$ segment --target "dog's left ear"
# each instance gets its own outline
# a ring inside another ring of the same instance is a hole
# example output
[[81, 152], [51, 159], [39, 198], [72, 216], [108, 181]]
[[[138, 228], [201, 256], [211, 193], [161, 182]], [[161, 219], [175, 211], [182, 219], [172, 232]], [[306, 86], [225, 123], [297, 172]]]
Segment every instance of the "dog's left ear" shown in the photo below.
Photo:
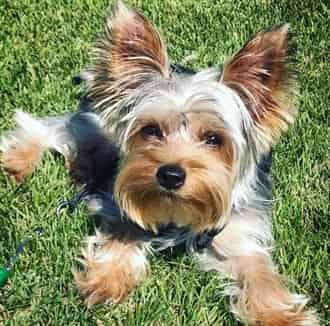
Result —
[[254, 133], [261, 146], [267, 149], [276, 142], [282, 132], [286, 130], [288, 125], [293, 122], [295, 116], [294, 99], [294, 94], [296, 89], [295, 76], [291, 66], [292, 51], [288, 24], [283, 26], [260, 32], [256, 36], [246, 43], [242, 49], [225, 65], [222, 77], [222, 82], [233, 90], [239, 95], [249, 112], [252, 122], [253, 127], [256, 132]]
[[93, 104], [94, 109], [101, 111], [111, 108], [116, 109], [116, 103], [127, 96], [138, 87], [155, 78], [164, 77], [168, 77], [169, 73], [169, 65], [167, 53], [164, 43], [159, 34], [149, 21], [140, 13], [126, 6], [122, 1], [118, 0], [115, 5], [112, 14], [106, 19], [105, 30], [102, 36], [95, 45], [94, 52], [94, 64], [80, 75], [81, 79], [87, 83], [87, 96]]

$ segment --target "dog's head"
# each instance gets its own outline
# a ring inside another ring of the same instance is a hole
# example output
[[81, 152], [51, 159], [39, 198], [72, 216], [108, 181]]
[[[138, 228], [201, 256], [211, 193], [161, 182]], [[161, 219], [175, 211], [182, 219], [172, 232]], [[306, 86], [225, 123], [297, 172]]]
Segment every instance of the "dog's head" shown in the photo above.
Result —
[[260, 32], [243, 46], [241, 50], [221, 68], [208, 69], [194, 74], [172, 72], [164, 43], [158, 33], [142, 15], [118, 2], [113, 14], [107, 21], [105, 35], [97, 44], [95, 64], [83, 74], [87, 87], [87, 96], [103, 119], [106, 128], [121, 148], [121, 162], [115, 185], [115, 197], [120, 207], [133, 220], [146, 229], [157, 230], [158, 226], [170, 223], [187, 226], [198, 232], [223, 226], [230, 209], [252, 194], [256, 176], [254, 172], [260, 159], [278, 139], [281, 134], [293, 120], [295, 112], [293, 107], [294, 77], [290, 70], [289, 53], [289, 34], [287, 25]]

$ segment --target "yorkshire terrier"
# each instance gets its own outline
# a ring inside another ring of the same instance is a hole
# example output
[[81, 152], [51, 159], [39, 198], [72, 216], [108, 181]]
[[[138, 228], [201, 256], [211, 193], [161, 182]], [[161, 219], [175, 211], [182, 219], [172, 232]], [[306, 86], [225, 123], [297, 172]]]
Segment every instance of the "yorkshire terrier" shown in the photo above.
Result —
[[157, 250], [183, 245], [196, 257], [204, 270], [214, 270], [230, 279], [224, 291], [230, 297], [231, 309], [243, 323], [251, 325], [319, 325], [317, 314], [305, 307], [307, 301], [303, 296], [290, 293], [276, 270], [271, 257], [272, 239], [270, 213], [270, 181], [271, 149], [296, 117], [295, 103], [296, 81], [292, 65], [294, 52], [288, 25], [278, 26], [258, 33], [221, 68], [213, 68], [196, 72], [170, 63], [163, 40], [144, 16], [119, 1], [106, 22], [104, 33], [94, 47], [94, 62], [75, 79], [85, 85], [78, 112], [62, 116], [37, 119], [23, 112], [16, 113], [17, 128], [3, 137], [1, 145], [3, 167], [20, 182], [34, 170], [45, 150], [51, 149], [63, 154], [73, 179], [85, 186], [80, 197], [85, 199], [97, 220], [97, 232], [88, 238], [87, 246], [83, 250], [83, 270], [75, 274], [78, 286], [88, 305], [106, 301], [121, 302], [148, 274], [147, 255]]

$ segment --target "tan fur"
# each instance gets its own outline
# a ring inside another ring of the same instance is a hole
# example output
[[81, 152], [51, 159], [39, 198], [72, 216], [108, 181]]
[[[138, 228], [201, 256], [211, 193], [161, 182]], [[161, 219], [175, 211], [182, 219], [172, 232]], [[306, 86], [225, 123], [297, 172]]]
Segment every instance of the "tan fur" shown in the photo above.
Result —
[[[264, 253], [255, 251], [247, 241], [238, 232], [237, 227], [242, 227], [242, 233], [245, 226], [233, 225], [229, 224], [228, 230], [225, 229], [224, 233], [215, 238], [213, 242], [211, 251], [215, 259], [208, 268], [214, 269], [227, 276], [235, 282], [230, 285], [226, 292], [230, 295], [233, 312], [247, 325], [278, 326], [313, 326], [320, 325], [315, 311], [307, 310], [305, 306], [307, 300], [302, 297], [289, 292], [282, 277], [276, 271], [269, 254], [265, 251]], [[243, 241], [240, 248], [239, 241]], [[236, 243], [236, 247], [230, 244]]]
[[[317, 325], [317, 321], [312, 313], [304, 311], [304, 305], [295, 303], [291, 295], [287, 290], [281, 277], [273, 270], [271, 261], [266, 257], [256, 256], [247, 257], [242, 256], [230, 259], [228, 268], [233, 278], [237, 280], [240, 291], [235, 306], [240, 316], [246, 323], [254, 325], [275, 326]], [[311, 320], [307, 325], [306, 320]]]
[[146, 276], [146, 265], [136, 260], [143, 259], [141, 251], [137, 244], [120, 242], [115, 240], [108, 239], [103, 241], [99, 248], [97, 244], [95, 248], [86, 249], [83, 253], [84, 258], [82, 261], [86, 271], [74, 273], [79, 290], [86, 298], [85, 300], [86, 304], [90, 305], [110, 300], [115, 303], [122, 302], [129, 294]]
[[206, 270], [215, 270], [223, 277], [230, 278], [229, 283], [225, 282], [225, 292], [230, 298], [232, 310], [246, 325], [265, 326], [316, 326], [320, 324], [315, 310], [310, 310], [306, 307], [307, 299], [303, 296], [292, 293], [288, 290], [286, 283], [276, 270], [268, 250], [271, 243], [269, 229], [262, 215], [258, 215], [257, 211], [245, 211], [244, 214], [233, 215], [222, 233], [214, 238], [210, 250], [199, 256], [202, 268]]
[[[226, 221], [219, 219], [225, 216], [230, 202], [230, 193], [233, 185], [234, 159], [234, 150], [228, 136], [219, 125], [215, 126], [215, 121], [210, 114], [200, 114], [186, 113], [189, 125], [188, 130], [180, 131], [179, 115], [174, 114], [167, 116], [165, 120], [156, 119], [164, 134], [164, 139], [144, 139], [140, 132], [141, 128], [155, 120], [149, 120], [145, 117], [136, 120], [136, 125], [132, 127], [127, 146], [129, 156], [122, 164], [115, 186], [115, 195], [120, 205], [132, 219], [144, 228], [155, 229], [162, 224], [175, 223], [179, 225], [190, 225], [194, 231], [206, 230]], [[162, 190], [156, 180], [157, 169], [163, 164], [179, 164], [186, 172], [187, 176], [184, 186], [175, 192], [167, 193]], [[201, 136], [208, 130], [220, 132], [224, 142], [218, 147], [213, 148], [201, 143]], [[201, 126], [199, 118], [209, 129]], [[185, 137], [177, 136], [179, 132], [185, 133]]]
[[22, 138], [22, 142], [13, 146], [9, 146], [2, 154], [1, 162], [5, 170], [13, 176], [18, 183], [21, 183], [24, 179], [26, 177], [32, 173], [39, 162], [42, 154], [43, 150], [42, 146], [38, 140], [23, 140]]
[[278, 139], [282, 132], [286, 130], [288, 124], [293, 122], [296, 113], [293, 100], [293, 93], [296, 91], [294, 75], [290, 70], [288, 25], [284, 26], [267, 31], [261, 32], [250, 41], [231, 59], [225, 67], [222, 78], [222, 82], [236, 91], [240, 95], [251, 114], [261, 138], [269, 143], [268, 145], [274, 144]]
[[229, 135], [228, 131], [223, 127], [219, 121], [219, 118], [213, 114], [207, 113], [190, 113], [191, 128], [192, 134], [196, 136], [196, 140], [200, 140], [207, 132], [212, 131], [218, 134], [221, 138], [222, 144], [219, 148], [215, 148], [213, 151], [220, 161], [226, 165], [229, 170], [231, 170], [233, 166], [235, 158], [235, 153], [234, 149], [232, 145], [232, 140]]

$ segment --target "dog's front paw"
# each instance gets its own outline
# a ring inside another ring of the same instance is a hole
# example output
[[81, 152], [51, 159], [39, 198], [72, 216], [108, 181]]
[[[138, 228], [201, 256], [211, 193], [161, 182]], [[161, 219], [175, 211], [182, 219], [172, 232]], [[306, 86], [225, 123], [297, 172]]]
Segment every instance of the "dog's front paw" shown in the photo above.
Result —
[[83, 252], [83, 258], [81, 261], [85, 267], [85, 271], [81, 272], [77, 272], [74, 274], [79, 290], [85, 297], [85, 303], [89, 306], [97, 303], [106, 302], [118, 303], [123, 301], [141, 281], [146, 276], [147, 266], [147, 262], [143, 252], [136, 244], [123, 243], [113, 240], [106, 240], [102, 235], [98, 235], [89, 239], [87, 248]]
[[137, 285], [134, 275], [123, 266], [117, 265], [114, 263], [102, 264], [104, 263], [96, 263], [92, 264], [89, 264], [87, 272], [76, 272], [75, 277], [79, 290], [85, 297], [85, 303], [89, 306], [97, 303], [108, 302], [118, 303], [124, 300], [128, 295]]

